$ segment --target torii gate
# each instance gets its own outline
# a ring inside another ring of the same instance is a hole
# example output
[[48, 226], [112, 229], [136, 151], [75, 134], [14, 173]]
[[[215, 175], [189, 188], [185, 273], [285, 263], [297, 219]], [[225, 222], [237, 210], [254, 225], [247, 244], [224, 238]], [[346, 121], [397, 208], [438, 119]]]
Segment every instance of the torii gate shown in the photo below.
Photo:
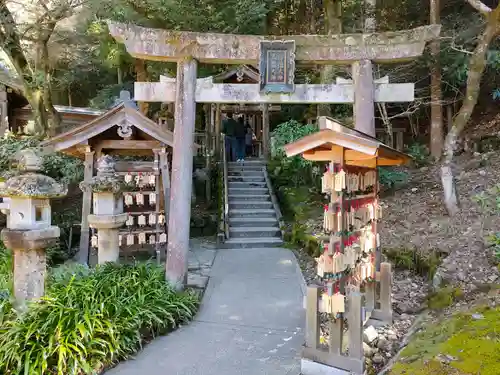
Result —
[[[242, 84], [214, 83], [212, 76], [206, 78], [198, 78], [196, 82], [195, 99], [196, 103], [207, 103], [228, 104], [232, 103], [245, 104], [261, 104], [263, 113], [263, 145], [264, 155], [269, 155], [269, 125], [267, 113], [269, 104], [353, 104], [355, 93], [353, 82], [338, 77], [335, 84], [297, 84], [293, 93], [289, 94], [281, 93], [268, 94], [260, 91], [260, 84]], [[174, 103], [176, 96], [176, 78], [160, 76], [160, 82], [135, 82], [134, 93], [134, 100], [142, 102], [155, 102]], [[401, 103], [414, 101], [414, 83], [389, 83], [389, 77], [385, 76], [374, 81], [374, 102], [381, 103]], [[215, 135], [218, 141], [218, 130]], [[214, 125], [218, 127], [219, 123]]]
[[[265, 36], [183, 32], [148, 28], [112, 22], [108, 22], [110, 33], [117, 41], [122, 42], [132, 57], [151, 60], [177, 62], [177, 76], [175, 84], [175, 119], [169, 228], [166, 276], [172, 284], [180, 288], [185, 284], [187, 276], [187, 258], [189, 247], [189, 235], [192, 185], [192, 166], [197, 90], [197, 63], [260, 64], [261, 83], [260, 88], [270, 98], [282, 91], [294, 96], [300, 85], [294, 86], [294, 74], [295, 62], [314, 64], [352, 64], [354, 119], [357, 130], [375, 136], [374, 102], [375, 96], [372, 63], [402, 62], [420, 56], [426, 43], [439, 35], [441, 25], [431, 25], [405, 31], [381, 33], [361, 34], [278, 36]], [[241, 99], [233, 96], [238, 91], [228, 92], [234, 103]], [[257, 93], [250, 88], [249, 99]]]

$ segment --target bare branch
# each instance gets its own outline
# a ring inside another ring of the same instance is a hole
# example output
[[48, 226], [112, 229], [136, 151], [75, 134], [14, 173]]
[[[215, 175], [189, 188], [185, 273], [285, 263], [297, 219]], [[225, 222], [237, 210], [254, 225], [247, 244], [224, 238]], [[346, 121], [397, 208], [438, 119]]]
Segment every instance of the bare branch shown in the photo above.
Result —
[[493, 10], [486, 5], [480, 0], [467, 0], [468, 3], [479, 12], [484, 15], [486, 15], [491, 12]]

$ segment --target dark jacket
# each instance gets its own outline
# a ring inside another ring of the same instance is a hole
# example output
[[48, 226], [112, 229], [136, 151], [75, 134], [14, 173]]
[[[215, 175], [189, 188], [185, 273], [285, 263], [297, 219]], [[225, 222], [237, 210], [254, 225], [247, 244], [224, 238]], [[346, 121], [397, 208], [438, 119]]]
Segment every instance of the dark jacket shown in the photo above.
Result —
[[235, 137], [236, 135], [236, 130], [238, 127], [238, 122], [232, 118], [229, 118], [224, 120], [223, 121], [222, 125], [223, 129], [223, 133], [227, 136], [231, 137]]

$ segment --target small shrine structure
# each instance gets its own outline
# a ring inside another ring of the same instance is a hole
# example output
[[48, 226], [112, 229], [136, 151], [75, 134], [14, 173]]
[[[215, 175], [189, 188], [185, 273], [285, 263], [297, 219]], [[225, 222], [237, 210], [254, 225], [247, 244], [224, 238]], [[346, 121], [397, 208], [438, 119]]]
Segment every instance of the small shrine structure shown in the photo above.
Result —
[[[301, 366], [301, 373], [305, 375], [328, 374], [352, 374], [361, 375], [365, 373], [365, 366], [363, 346], [363, 325], [370, 319], [392, 322], [391, 289], [392, 275], [391, 264], [382, 261], [378, 228], [381, 212], [378, 202], [378, 166], [396, 166], [408, 162], [412, 157], [385, 145], [371, 136], [347, 127], [328, 117], [319, 117], [320, 130], [284, 147], [288, 157], [300, 155], [307, 160], [329, 162], [322, 179], [322, 191], [330, 196], [330, 202], [324, 206], [324, 230], [330, 237], [317, 261], [317, 272], [322, 285], [308, 285], [306, 300], [306, 339]], [[320, 344], [320, 313], [328, 313], [330, 334], [327, 348]], [[344, 322], [346, 318], [348, 325], [348, 354], [343, 353]]]
[[[154, 249], [158, 259], [163, 258], [167, 239], [167, 226], [169, 213], [170, 191], [170, 173], [168, 156], [173, 146], [173, 133], [161, 127], [138, 111], [131, 99], [123, 101], [100, 116], [87, 123], [47, 140], [42, 144], [46, 150], [62, 152], [84, 160], [85, 168], [83, 186], [91, 184], [96, 174], [97, 161], [106, 155], [116, 156], [117, 161], [113, 164], [114, 171], [128, 188], [120, 189], [127, 217], [126, 226], [120, 229], [119, 244], [122, 251], [126, 247], [128, 251], [141, 251]], [[99, 215], [98, 206], [92, 203], [94, 189], [83, 189], [81, 236], [78, 258], [81, 262], [97, 263], [95, 251], [89, 259], [89, 245], [96, 249], [99, 242], [96, 228], [89, 227], [89, 214]], [[198, 147], [192, 142], [192, 149]]]

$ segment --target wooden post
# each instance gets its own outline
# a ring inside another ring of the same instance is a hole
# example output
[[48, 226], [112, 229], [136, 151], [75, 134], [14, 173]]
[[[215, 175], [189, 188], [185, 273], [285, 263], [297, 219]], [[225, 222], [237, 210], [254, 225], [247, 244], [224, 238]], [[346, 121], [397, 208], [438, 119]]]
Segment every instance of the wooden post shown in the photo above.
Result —
[[450, 131], [453, 125], [453, 106], [452, 104], [448, 104], [446, 107], [447, 125], [448, 132]]
[[191, 58], [186, 58], [177, 62], [177, 78], [175, 112], [174, 141], [172, 167], [172, 186], [170, 200], [170, 210], [168, 230], [168, 246], [167, 251], [166, 274], [167, 281], [171, 283], [173, 287], [180, 290], [187, 284], [188, 258], [190, 226], [192, 182], [194, 147], [194, 139], [196, 112], [195, 94], [197, 73], [197, 61]]
[[352, 64], [352, 73], [354, 88], [354, 105], [353, 109], [355, 129], [373, 137], [375, 137], [374, 88], [373, 74], [372, 69], [372, 62], [369, 60], [360, 60], [362, 61], [357, 61]]
[[352, 371], [356, 374], [364, 374], [364, 362], [363, 339], [362, 303], [361, 296], [359, 288], [355, 286], [351, 286], [350, 292], [348, 296], [349, 306], [348, 315], [349, 331], [348, 329], [349, 339], [349, 358], [359, 361], [357, 371]]
[[388, 323], [392, 323], [393, 316], [392, 313], [392, 300], [391, 296], [392, 286], [392, 267], [390, 263], [385, 262], [381, 264], [380, 275], [380, 309], [374, 311], [373, 316], [375, 319], [383, 321]]
[[168, 154], [164, 148], [159, 152], [159, 165], [161, 176], [161, 180], [163, 193], [163, 197], [162, 197], [164, 205], [165, 221], [167, 224], [169, 221], [170, 193], [170, 170], [168, 162]]
[[0, 137], [3, 137], [5, 133], [9, 128], [8, 111], [8, 105], [6, 87], [2, 85], [0, 85]]
[[[83, 193], [82, 204], [81, 233], [79, 251], [76, 258], [79, 263], [88, 264], [89, 260], [89, 248], [90, 232], [89, 228], [88, 217], [91, 213], [92, 199], [92, 192], [90, 189], [86, 189]], [[92, 180], [94, 163], [94, 151], [91, 151], [90, 147], [87, 147], [85, 154], [84, 171], [84, 181], [88, 183]]]
[[[218, 104], [216, 104], [215, 113], [215, 140], [216, 144], [215, 149], [219, 151], [221, 148], [220, 142], [221, 136], [221, 106], [218, 102]], [[223, 156], [219, 155], [218, 155], [220, 159]]]
[[[330, 331], [329, 342], [330, 353], [341, 354], [342, 348], [344, 325], [344, 321], [343, 314], [341, 314], [340, 318], [329, 322], [329, 327]], [[344, 192], [335, 192], [333, 189], [330, 197], [330, 201], [333, 205], [338, 199], [340, 206], [343, 223], [345, 222]], [[344, 159], [345, 149], [342, 148], [340, 163], [341, 168], [344, 168]], [[340, 248], [341, 253], [344, 253], [344, 235], [341, 235]], [[341, 280], [340, 291], [341, 293], [345, 293], [345, 283]], [[335, 162], [331, 162], [329, 166], [331, 172], [335, 171]], [[330, 233], [330, 240], [333, 244], [335, 240], [335, 233]], [[342, 233], [344, 230], [344, 224], [342, 224]]]
[[263, 104], [262, 107], [262, 131], [263, 153], [264, 159], [268, 159], [270, 155], [270, 135], [269, 112], [269, 108], [268, 104]]
[[320, 292], [319, 288], [313, 286], [307, 287], [306, 312], [306, 335], [305, 339], [306, 341], [305, 346], [312, 349], [317, 349], [319, 345], [320, 333], [320, 321], [319, 316], [318, 305]]

